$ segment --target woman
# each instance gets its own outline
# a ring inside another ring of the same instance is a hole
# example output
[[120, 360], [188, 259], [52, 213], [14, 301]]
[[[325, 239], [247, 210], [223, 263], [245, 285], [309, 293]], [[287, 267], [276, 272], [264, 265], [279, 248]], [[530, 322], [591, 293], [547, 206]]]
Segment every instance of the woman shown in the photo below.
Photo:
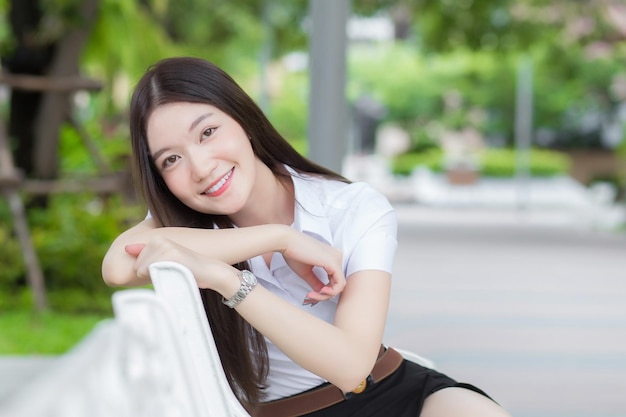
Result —
[[252, 415], [263, 417], [312, 416], [470, 416], [507, 416], [503, 410], [476, 387], [460, 384], [444, 375], [403, 360], [394, 350], [381, 348], [389, 300], [392, 262], [396, 246], [396, 220], [394, 211], [386, 199], [364, 183], [353, 183], [299, 155], [277, 132], [254, 102], [228, 75], [210, 63], [196, 58], [169, 58], [151, 67], [139, 82], [131, 100], [130, 117], [134, 172], [151, 214], [142, 222], [126, 231], [113, 242], [103, 261], [103, 279], [110, 285], [141, 285], [149, 282], [148, 267], [153, 262], [166, 260], [184, 263], [195, 275], [230, 386]]

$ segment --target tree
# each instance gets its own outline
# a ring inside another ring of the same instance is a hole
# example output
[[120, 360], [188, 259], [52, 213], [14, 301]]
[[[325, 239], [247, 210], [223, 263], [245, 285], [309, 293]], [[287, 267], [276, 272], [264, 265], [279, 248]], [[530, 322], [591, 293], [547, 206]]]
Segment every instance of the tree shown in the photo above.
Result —
[[[54, 52], [54, 44], [49, 41], [44, 41], [44, 37], [36, 35], [42, 20], [43, 13], [37, 0], [28, 0], [20, 1], [12, 0], [9, 6], [9, 19], [12, 35], [12, 46], [3, 48], [2, 63], [9, 72], [14, 74], [43, 75], [51, 63]], [[35, 147], [35, 119], [40, 107], [43, 93], [39, 91], [26, 91], [14, 88], [11, 92], [8, 126], [8, 134], [14, 141], [15, 163], [28, 175], [35, 175], [33, 151]]]
[[[12, 77], [3, 76], [3, 82], [11, 87], [11, 101], [8, 135], [14, 142], [17, 165], [29, 177], [52, 179], [58, 176], [58, 148], [60, 127], [70, 116], [70, 104], [71, 94], [77, 87], [69, 85], [79, 74], [79, 59], [91, 25], [96, 17], [98, 0], [46, 3], [45, 6], [55, 10], [46, 15], [41, 4], [35, 0], [16, 1], [11, 0], [9, 18], [14, 42], [11, 48], [5, 48], [1, 61]], [[28, 273], [27, 278], [34, 295], [36, 309], [40, 311], [47, 308], [44, 279], [31, 240], [22, 201], [14, 184], [3, 184], [2, 195], [8, 198], [13, 217], [14, 227], [20, 241]], [[2, 122], [2, 152], [7, 152], [3, 157], [3, 176], [15, 176], [13, 162]], [[67, 23], [58, 33], [44, 16], [55, 17]], [[44, 199], [37, 201], [43, 205], [48, 200]]]
[[3, 65], [11, 75], [32, 75], [49, 77], [46, 83], [28, 86], [28, 82], [20, 82], [21, 88], [12, 88], [8, 132], [14, 142], [16, 162], [28, 177], [51, 179], [58, 177], [58, 147], [60, 126], [69, 118], [71, 94], [75, 89], [73, 83], [62, 89], [58, 81], [76, 80], [80, 75], [80, 58], [91, 28], [97, 16], [99, 0], [74, 0], [45, 2], [41, 0], [11, 0], [9, 4], [9, 16], [12, 32], [13, 47], [5, 48], [2, 58]]

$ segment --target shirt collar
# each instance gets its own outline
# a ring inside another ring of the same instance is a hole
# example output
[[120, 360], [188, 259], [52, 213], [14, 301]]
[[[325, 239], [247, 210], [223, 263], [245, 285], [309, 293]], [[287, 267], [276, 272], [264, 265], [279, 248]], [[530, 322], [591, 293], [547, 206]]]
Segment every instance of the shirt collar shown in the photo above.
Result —
[[326, 193], [324, 191], [323, 180], [315, 177], [297, 172], [290, 167], [286, 167], [292, 177], [295, 195], [295, 203], [294, 222], [293, 227], [308, 235], [316, 237], [327, 243], [332, 244], [332, 235], [325, 208], [324, 209]]

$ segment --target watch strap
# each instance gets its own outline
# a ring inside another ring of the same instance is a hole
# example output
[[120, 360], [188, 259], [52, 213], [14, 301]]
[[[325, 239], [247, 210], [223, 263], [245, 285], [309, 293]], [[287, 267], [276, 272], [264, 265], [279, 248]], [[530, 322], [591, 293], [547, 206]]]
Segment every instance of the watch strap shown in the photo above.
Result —
[[223, 299], [222, 302], [226, 305], [231, 308], [235, 308], [241, 301], [243, 301], [256, 285], [257, 283], [256, 277], [248, 270], [243, 270], [238, 273], [241, 283], [239, 290], [231, 297], [227, 299]]

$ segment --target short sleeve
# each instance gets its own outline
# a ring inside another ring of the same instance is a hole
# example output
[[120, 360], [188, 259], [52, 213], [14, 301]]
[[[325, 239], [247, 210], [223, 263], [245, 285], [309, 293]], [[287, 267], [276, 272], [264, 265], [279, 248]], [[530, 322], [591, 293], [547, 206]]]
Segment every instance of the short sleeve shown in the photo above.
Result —
[[392, 273], [393, 266], [397, 244], [397, 217], [395, 211], [388, 211], [368, 226], [349, 254], [346, 266], [346, 276], [358, 271], [370, 269], [386, 271]]

